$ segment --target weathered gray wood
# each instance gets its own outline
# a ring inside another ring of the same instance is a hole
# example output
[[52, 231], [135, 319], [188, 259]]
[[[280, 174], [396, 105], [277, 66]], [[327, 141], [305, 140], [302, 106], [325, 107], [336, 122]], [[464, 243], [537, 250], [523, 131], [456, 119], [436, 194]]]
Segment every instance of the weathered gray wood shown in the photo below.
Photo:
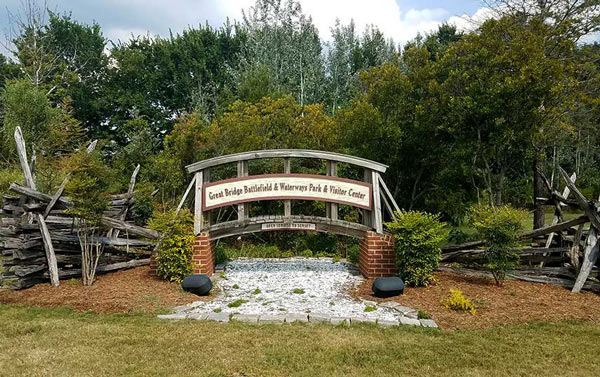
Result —
[[[362, 224], [367, 226], [371, 228], [374, 226], [372, 212], [371, 210], [363, 209], [362, 210]], [[368, 169], [364, 169], [363, 177], [363, 181], [367, 183], [372, 183], [372, 177], [373, 179], [372, 171]]]
[[203, 207], [203, 195], [202, 191], [203, 181], [203, 173], [205, 173], [201, 170], [195, 173], [195, 199], [194, 222], [194, 231], [196, 235], [201, 233], [203, 229], [204, 225], [204, 219], [202, 205]]
[[277, 149], [275, 150], [262, 150], [245, 152], [216, 157], [191, 164], [185, 167], [192, 173], [212, 167], [224, 164], [241, 161], [248, 160], [266, 158], [284, 158], [288, 157], [299, 158], [310, 158], [343, 162], [351, 164], [384, 173], [388, 166], [377, 162], [362, 158], [348, 155], [330, 152], [322, 151], [298, 149]]
[[[129, 182], [127, 194], [131, 195], [133, 198], [136, 180], [136, 179], [140, 169], [140, 164], [137, 164], [133, 172]], [[120, 230], [118, 229], [115, 230], [110, 228], [106, 235], [109, 237], [118, 237]], [[120, 220], [125, 221], [129, 207], [129, 206], [125, 206], [125, 207], [119, 217]]]
[[[336, 203], [326, 202], [326, 217], [336, 220], [338, 217], [338, 204]], [[326, 161], [326, 173], [328, 176], [337, 177], [337, 161]]]
[[194, 175], [183, 196], [176, 210], [176, 215], [179, 213], [185, 202], [188, 196], [190, 191], [191, 191], [192, 187], [194, 187], [196, 179], [196, 176]]
[[[291, 217], [292, 213], [292, 204], [291, 200], [284, 200], [284, 216], [287, 217]], [[285, 158], [284, 161], [284, 174], [291, 174], [291, 159], [289, 158]]]
[[[583, 224], [589, 221], [587, 216], [584, 215], [579, 217], [572, 219], [553, 225], [542, 228], [537, 229], [523, 233], [518, 237], [520, 241], [521, 240], [532, 238], [554, 232], [562, 230], [578, 225]], [[486, 243], [483, 241], [473, 241], [458, 245], [453, 245], [442, 248], [442, 253], [450, 252], [460, 250], [482, 246]]]
[[[552, 226], [558, 223], [560, 219], [560, 203], [558, 203], [557, 208], [554, 214], [552, 222]], [[549, 234], [546, 243], [545, 247], [548, 248], [550, 247], [552, 242], [555, 235], [555, 233], [554, 232]], [[565, 186], [562, 195], [563, 198], [567, 199], [570, 193], [570, 190], [568, 186]], [[571, 176], [570, 178], [573, 183], [575, 183], [577, 176], [576, 172], [574, 172]]]
[[592, 269], [598, 258], [600, 243], [600, 238], [597, 229], [593, 226], [591, 226], [586, 241], [586, 245], [584, 251], [584, 256], [578, 276], [572, 289], [572, 292], [579, 292], [582, 288], [586, 281]]
[[246, 234], [259, 232], [263, 231], [261, 225], [270, 223], [303, 222], [314, 223], [316, 227], [315, 231], [320, 232], [324, 232], [360, 238], [364, 237], [366, 231], [370, 229], [369, 227], [356, 223], [339, 220], [334, 220], [324, 217], [295, 215], [290, 217], [270, 215], [250, 218], [247, 222], [241, 223], [237, 220], [215, 224], [208, 228], [211, 239], [215, 240], [217, 239]]
[[125, 231], [129, 234], [136, 235], [152, 239], [156, 239], [160, 237], [160, 234], [156, 231], [146, 228], [130, 224], [122, 220], [107, 217], [103, 216], [101, 219], [101, 223], [105, 226]]
[[580, 243], [582, 238], [583, 232], [584, 224], [580, 224], [577, 229], [576, 233], [573, 239], [573, 243], [569, 251], [572, 266], [579, 271], [580, 267], [579, 255]]
[[380, 174], [379, 176], [378, 174], [380, 187], [383, 189], [383, 192], [387, 197], [393, 206], [394, 210], [398, 212], [400, 211], [400, 209], [398, 205], [394, 199], [392, 195], [384, 181]]
[[70, 178], [70, 175], [64, 179], [59, 188], [55, 194], [52, 198], [48, 205], [47, 205], [43, 215], [44, 219], [47, 218], [56, 203], [62, 195], [67, 184]]
[[[237, 213], [238, 221], [242, 222], [246, 220], [248, 216], [248, 209], [249, 203], [242, 203], [237, 205]], [[244, 177], [248, 176], [248, 161], [238, 161], [237, 166], [237, 177]]]
[[600, 229], [600, 215], [598, 212], [598, 208], [595, 207], [593, 203], [586, 198], [577, 188], [574, 183], [570, 179], [566, 172], [563, 168], [559, 166], [559, 171], [566, 183], [569, 188], [573, 193], [580, 205], [581, 209], [583, 209], [585, 213], [588, 217], [590, 221], [596, 229]]
[[[29, 187], [23, 186], [17, 183], [13, 183], [9, 186], [9, 190], [10, 190], [19, 194], [23, 195], [39, 200], [43, 202], [49, 202], [52, 200], [52, 196], [38, 191]], [[67, 208], [73, 205], [72, 201], [66, 199], [61, 197], [57, 201], [57, 203]]]
[[381, 198], [379, 182], [379, 174], [375, 171], [371, 171], [372, 176], [371, 180], [373, 189], [373, 208], [372, 212], [373, 220], [373, 225], [377, 233], [383, 233], [382, 215]]
[[[42, 214], [38, 214], [37, 217], [38, 224], [43, 238], [44, 247], [47, 259], [48, 270], [50, 277], [51, 283], [54, 287], [59, 285], [59, 280], [57, 262], [49, 232]], [[30, 189], [37, 191], [33, 176], [27, 161], [27, 156], [25, 142], [23, 138], [21, 128], [17, 125], [14, 135], [19, 158], [23, 172], [24, 172], [25, 180]]]
[[22, 133], [21, 129], [18, 125], [15, 129], [14, 136], [18, 155], [23, 172], [26, 185], [27, 186], [35, 190], [36, 186], [31, 170], [28, 164], [26, 148], [24, 139]]

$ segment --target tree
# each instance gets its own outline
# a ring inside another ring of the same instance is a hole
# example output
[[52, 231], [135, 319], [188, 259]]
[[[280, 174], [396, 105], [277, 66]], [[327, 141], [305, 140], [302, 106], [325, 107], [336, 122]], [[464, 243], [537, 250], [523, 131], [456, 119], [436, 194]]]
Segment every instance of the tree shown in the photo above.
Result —
[[254, 6], [244, 13], [243, 18], [245, 27], [248, 31], [248, 57], [244, 65], [245, 69], [252, 69], [256, 65], [266, 67], [273, 80], [276, 90], [282, 93], [291, 93], [301, 106], [311, 103], [319, 102], [323, 99], [324, 68], [321, 44], [317, 30], [310, 17], [303, 14], [300, 4], [293, 0], [288, 0], [284, 3], [280, 0], [257, 0]]
[[73, 202], [73, 207], [68, 209], [68, 213], [74, 216], [76, 228], [81, 250], [81, 269], [83, 286], [93, 285], [97, 266], [104, 249], [104, 245], [100, 237], [102, 226], [101, 220], [103, 212], [107, 207], [108, 170], [101, 160], [97, 152], [88, 153], [83, 147], [82, 150], [67, 157], [62, 161], [63, 167], [71, 176], [65, 188]]

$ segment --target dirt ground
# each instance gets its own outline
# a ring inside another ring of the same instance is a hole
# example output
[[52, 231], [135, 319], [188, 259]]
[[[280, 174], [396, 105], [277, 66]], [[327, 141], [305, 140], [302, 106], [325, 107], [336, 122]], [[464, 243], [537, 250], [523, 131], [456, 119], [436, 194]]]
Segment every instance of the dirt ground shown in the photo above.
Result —
[[56, 288], [48, 284], [40, 284], [25, 290], [15, 291], [0, 291], [0, 303], [15, 303], [45, 307], [67, 307], [80, 311], [91, 311], [101, 313], [147, 313], [154, 314], [167, 311], [174, 306], [180, 305], [195, 301], [212, 299], [209, 297], [201, 297], [184, 292], [177, 283], [172, 283], [161, 280], [149, 274], [148, 266], [98, 276], [96, 282], [90, 287], [83, 286], [80, 280], [73, 279], [61, 281], [60, 286]]
[[[506, 280], [503, 287], [496, 286], [491, 278], [467, 276], [450, 272], [437, 272], [435, 275], [438, 280], [437, 284], [426, 287], [413, 288], [407, 287], [404, 294], [395, 298], [381, 299], [372, 296], [372, 280], [366, 280], [353, 294], [372, 301], [395, 301], [409, 307], [426, 311], [443, 329], [472, 329], [483, 328], [534, 321], [546, 321], [551, 322], [569, 319], [585, 319], [598, 323], [600, 319], [600, 294], [589, 292], [574, 294], [567, 289], [550, 285], [510, 280]], [[447, 309], [442, 302], [450, 296], [450, 288], [462, 290], [464, 296], [475, 304], [476, 311], [474, 315]]]

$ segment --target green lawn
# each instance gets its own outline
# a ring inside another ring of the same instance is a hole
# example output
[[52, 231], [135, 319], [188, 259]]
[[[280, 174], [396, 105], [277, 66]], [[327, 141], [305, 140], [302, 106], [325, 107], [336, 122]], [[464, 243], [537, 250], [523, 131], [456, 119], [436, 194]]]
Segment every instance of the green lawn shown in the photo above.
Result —
[[600, 326], [587, 322], [539, 323], [486, 330], [453, 332], [407, 327], [384, 329], [366, 325], [347, 328], [324, 325], [280, 325], [256, 326], [237, 323], [223, 324], [193, 321], [170, 322], [143, 315], [102, 315], [4, 305], [0, 305], [0, 375], [5, 376], [236, 376], [528, 376], [600, 376], [600, 358], [597, 353], [600, 342]]

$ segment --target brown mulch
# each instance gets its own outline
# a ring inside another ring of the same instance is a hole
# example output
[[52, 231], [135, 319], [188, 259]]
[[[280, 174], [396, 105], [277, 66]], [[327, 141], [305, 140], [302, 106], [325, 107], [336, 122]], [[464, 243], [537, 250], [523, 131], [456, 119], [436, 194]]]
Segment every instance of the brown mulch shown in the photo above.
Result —
[[149, 274], [149, 267], [147, 266], [97, 276], [97, 279], [92, 286], [83, 286], [80, 280], [63, 280], [59, 287], [53, 287], [49, 284], [40, 284], [24, 290], [14, 291], [10, 290], [0, 291], [0, 304], [15, 303], [41, 307], [68, 307], [78, 311], [91, 311], [99, 313], [146, 313], [155, 314], [176, 306], [200, 300], [209, 300], [213, 297], [201, 297], [182, 291], [179, 284], [163, 281]]
[[[570, 319], [583, 319], [598, 322], [600, 318], [600, 295], [592, 292], [572, 293], [567, 289], [551, 285], [511, 280], [506, 280], [503, 287], [495, 286], [493, 279], [475, 276], [468, 276], [451, 272], [437, 272], [435, 275], [438, 281], [435, 285], [416, 288], [407, 287], [404, 294], [395, 298], [381, 299], [372, 296], [371, 288], [373, 280], [366, 280], [353, 294], [362, 298], [378, 302], [395, 301], [409, 307], [426, 311], [443, 329], [468, 329], [487, 328], [501, 325], [537, 321], [553, 322]], [[442, 302], [450, 296], [450, 288], [461, 290], [466, 298], [475, 303], [476, 311], [474, 315], [447, 309]]]

